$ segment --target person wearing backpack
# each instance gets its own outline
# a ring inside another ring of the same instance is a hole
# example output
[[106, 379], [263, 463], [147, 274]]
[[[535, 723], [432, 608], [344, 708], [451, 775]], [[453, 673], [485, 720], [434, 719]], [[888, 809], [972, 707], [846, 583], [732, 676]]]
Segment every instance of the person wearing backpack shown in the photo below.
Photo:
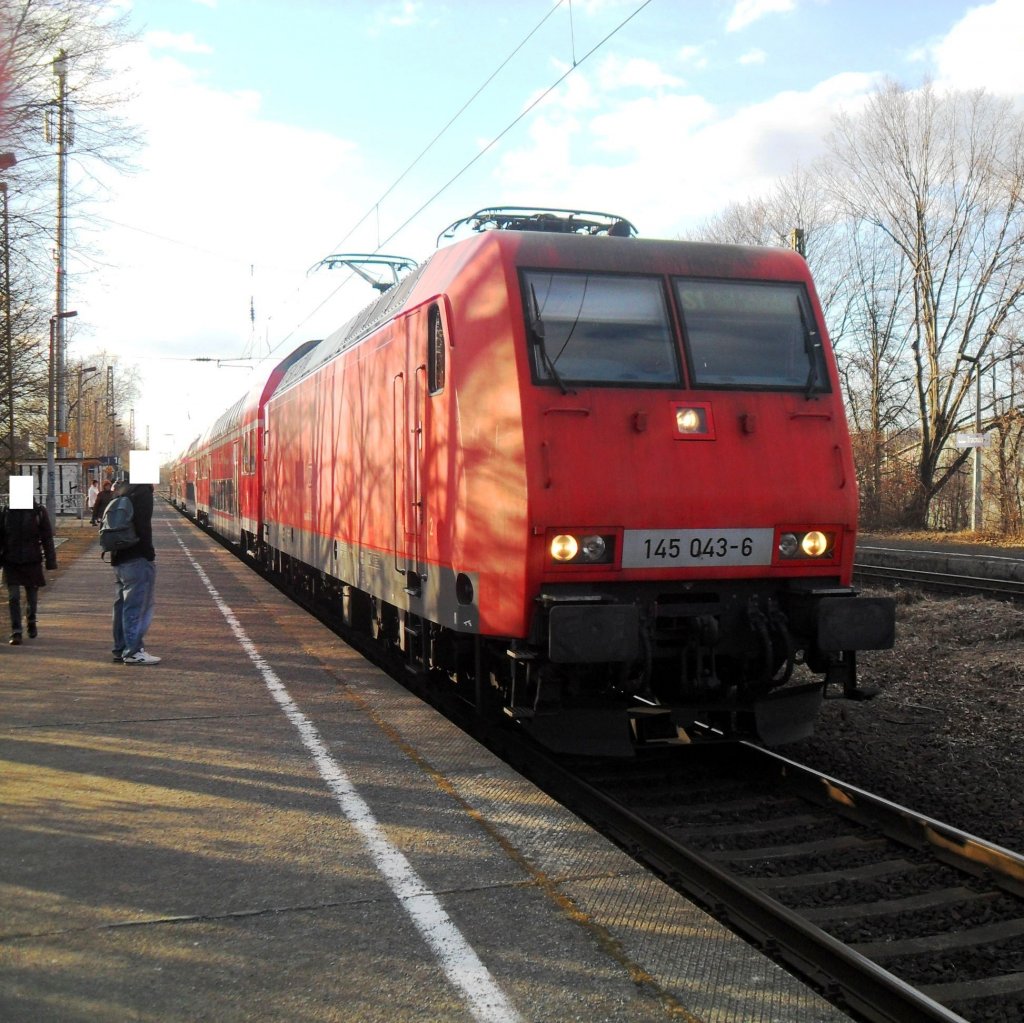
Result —
[[[113, 661], [131, 665], [156, 665], [162, 658], [149, 654], [144, 647], [144, 638], [153, 618], [156, 580], [155, 552], [152, 536], [152, 518], [154, 506], [154, 488], [151, 483], [131, 485], [126, 478], [114, 490], [115, 497], [128, 496], [132, 506], [132, 523], [139, 539], [131, 546], [111, 551], [110, 560], [115, 572], [116, 585], [112, 619], [113, 633]], [[103, 528], [101, 524], [101, 545]]]
[[25, 588], [28, 634], [29, 638], [37, 638], [38, 589], [46, 585], [43, 567], [44, 556], [46, 569], [56, 571], [57, 563], [52, 527], [45, 507], [34, 503], [31, 508], [6, 508], [0, 515], [0, 564], [3, 570], [3, 579], [8, 588], [8, 598], [12, 630], [9, 641], [10, 645], [20, 645], [22, 641], [22, 618], [20, 594], [21, 588]]

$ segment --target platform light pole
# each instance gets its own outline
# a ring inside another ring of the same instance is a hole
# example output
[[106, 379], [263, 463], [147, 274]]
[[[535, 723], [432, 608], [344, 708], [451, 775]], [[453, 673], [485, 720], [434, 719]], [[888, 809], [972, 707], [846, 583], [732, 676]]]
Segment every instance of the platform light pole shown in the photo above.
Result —
[[57, 365], [55, 355], [55, 330], [57, 323], [67, 318], [77, 316], [77, 311], [64, 311], [51, 316], [49, 323], [49, 375], [48, 420], [46, 442], [47, 464], [47, 482], [46, 509], [52, 525], [56, 526], [56, 478], [55, 449], [57, 441], [56, 402], [56, 383]]
[[84, 454], [82, 434], [82, 404], [83, 384], [86, 379], [91, 379], [84, 374], [95, 375], [98, 371], [98, 367], [92, 366], [84, 367], [80, 364], [77, 369], [77, 396], [75, 404], [76, 416], [76, 457], [79, 462], [79, 494], [78, 507], [80, 520], [84, 519], [84, 496], [87, 488], [85, 488]]
[[[2, 198], [2, 225], [4, 300], [4, 322], [6, 386], [7, 395], [9, 462], [9, 475], [13, 476], [15, 472], [14, 405], [12, 324], [11, 319], [9, 226], [8, 187], [6, 180], [0, 183], [0, 198]], [[17, 163], [14, 153], [0, 153], [0, 170], [7, 171]]]
[[55, 253], [56, 269], [56, 297], [57, 339], [55, 369], [56, 387], [56, 431], [62, 433], [67, 431], [67, 402], [65, 382], [65, 340], [63, 324], [67, 302], [67, 283], [66, 262], [67, 240], [67, 168], [68, 150], [73, 140], [73, 122], [67, 101], [67, 54], [62, 48], [53, 61], [53, 72], [57, 82], [56, 125], [47, 122], [49, 136], [48, 141], [56, 141], [58, 161], [56, 249]]
[[982, 470], [983, 448], [981, 405], [981, 378], [982, 370], [980, 356], [974, 356], [962, 355], [963, 360], [973, 364], [976, 388], [975, 405], [975, 424], [976, 442], [974, 446], [973, 481], [973, 496], [971, 516], [971, 532], [978, 532], [983, 526], [982, 489]]

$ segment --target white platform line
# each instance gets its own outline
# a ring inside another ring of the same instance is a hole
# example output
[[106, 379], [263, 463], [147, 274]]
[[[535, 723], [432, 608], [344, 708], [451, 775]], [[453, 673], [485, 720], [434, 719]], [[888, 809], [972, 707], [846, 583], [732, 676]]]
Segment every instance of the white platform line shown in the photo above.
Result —
[[382, 828], [340, 764], [330, 755], [315, 726], [298, 708], [280, 679], [249, 638], [231, 609], [221, 597], [200, 565], [172, 525], [171, 531], [242, 647], [261, 675], [268, 689], [297, 731], [346, 818], [360, 834], [377, 868], [433, 952], [448, 979], [463, 995], [474, 1018], [482, 1023], [515, 1023], [521, 1016], [444, 909], [437, 897], [428, 889], [404, 855], [387, 838]]

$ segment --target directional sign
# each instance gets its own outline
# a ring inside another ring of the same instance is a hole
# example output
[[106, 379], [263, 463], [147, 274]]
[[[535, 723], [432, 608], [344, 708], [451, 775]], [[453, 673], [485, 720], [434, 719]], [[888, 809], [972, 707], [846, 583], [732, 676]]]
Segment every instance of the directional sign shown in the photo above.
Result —
[[955, 443], [958, 448], [983, 448], [988, 446], [986, 442], [986, 435], [983, 433], [971, 432], [962, 432], [955, 435]]

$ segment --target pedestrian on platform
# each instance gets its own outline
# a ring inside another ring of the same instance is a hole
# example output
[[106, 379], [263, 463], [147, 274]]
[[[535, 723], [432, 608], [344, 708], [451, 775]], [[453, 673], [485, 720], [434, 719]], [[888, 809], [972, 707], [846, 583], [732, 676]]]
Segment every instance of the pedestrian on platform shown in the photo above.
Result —
[[90, 521], [92, 525], [96, 524], [95, 512], [94, 511], [96, 499], [99, 493], [99, 488], [96, 481], [92, 480], [88, 489], [87, 496], [87, 504], [90, 514]]
[[106, 506], [114, 497], [111, 480], [105, 480], [93, 506], [91, 523], [98, 526], [102, 522], [103, 512]]
[[144, 638], [153, 618], [156, 580], [155, 551], [152, 538], [152, 518], [154, 506], [154, 488], [152, 484], [130, 484], [126, 478], [115, 489], [115, 497], [128, 496], [132, 505], [134, 527], [139, 539], [133, 546], [112, 552], [111, 561], [116, 577], [115, 601], [113, 607], [113, 659], [129, 665], [156, 665], [162, 658], [149, 654], [144, 647]]
[[46, 570], [56, 570], [57, 564], [53, 532], [45, 506], [33, 502], [32, 508], [6, 508], [0, 515], [0, 564], [7, 589], [12, 631], [9, 641], [10, 645], [20, 645], [22, 641], [22, 619], [20, 591], [25, 588], [28, 637], [34, 639], [37, 635], [38, 590], [47, 584], [43, 570], [44, 557]]

